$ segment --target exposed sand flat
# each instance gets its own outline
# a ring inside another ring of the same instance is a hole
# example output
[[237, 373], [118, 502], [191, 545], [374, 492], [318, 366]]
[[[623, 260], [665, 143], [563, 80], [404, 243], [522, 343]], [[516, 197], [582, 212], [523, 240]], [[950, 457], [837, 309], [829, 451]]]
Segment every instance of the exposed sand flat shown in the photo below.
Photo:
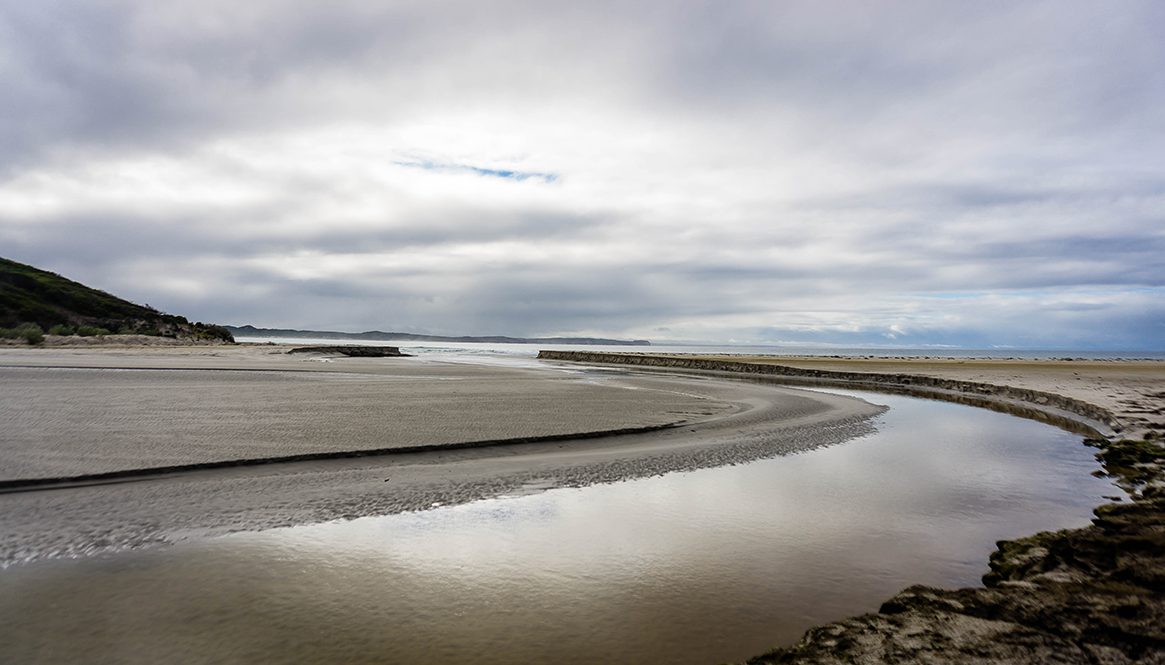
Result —
[[[885, 409], [859, 399], [739, 381], [555, 367], [508, 368], [426, 361], [415, 358], [307, 358], [285, 355], [280, 347], [155, 347], [148, 349], [0, 349], [0, 416], [7, 432], [0, 447], [0, 466], [7, 478], [44, 478], [286, 453], [301, 450], [341, 453], [360, 445], [379, 448], [433, 442], [432, 451], [158, 473], [140, 477], [73, 481], [47, 486], [10, 485], [0, 491], [0, 563], [170, 542], [187, 537], [398, 512], [559, 486], [573, 486], [727, 464], [842, 442], [872, 430], [871, 418]], [[560, 440], [450, 449], [441, 444], [496, 438], [537, 437], [564, 433]], [[588, 438], [569, 434], [682, 423], [682, 427]]]
[[288, 356], [283, 348], [245, 347], [203, 347], [186, 350], [162, 347], [136, 350], [109, 349], [0, 351], [0, 422], [5, 423], [0, 443], [0, 480], [76, 476], [137, 469], [313, 454], [455, 445], [486, 441], [542, 438], [650, 428], [698, 421], [736, 408], [725, 402], [680, 391], [660, 379], [597, 378], [569, 372], [424, 362], [409, 358], [373, 359]]

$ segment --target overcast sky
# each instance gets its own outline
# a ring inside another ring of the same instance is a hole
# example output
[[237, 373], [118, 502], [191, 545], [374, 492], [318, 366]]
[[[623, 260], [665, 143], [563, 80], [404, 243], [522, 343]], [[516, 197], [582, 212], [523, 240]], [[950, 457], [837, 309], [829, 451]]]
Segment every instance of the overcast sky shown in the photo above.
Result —
[[1158, 2], [937, 2], [395, 2], [0, 0], [0, 256], [35, 265], [129, 299], [198, 320], [269, 327], [533, 336], [568, 335], [755, 343], [1163, 350], [1165, 342], [1165, 4]]

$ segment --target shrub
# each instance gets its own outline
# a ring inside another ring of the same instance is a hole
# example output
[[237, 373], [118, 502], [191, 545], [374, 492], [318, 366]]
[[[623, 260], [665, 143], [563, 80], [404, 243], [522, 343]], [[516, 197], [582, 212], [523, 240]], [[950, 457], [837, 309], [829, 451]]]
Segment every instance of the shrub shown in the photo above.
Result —
[[203, 335], [211, 339], [218, 339], [227, 342], [234, 343], [233, 335], [224, 327], [217, 325], [211, 324], [204, 327]]
[[13, 339], [17, 337], [14, 329], [4, 328], [0, 328], [0, 338], [7, 339]]
[[111, 334], [109, 330], [103, 328], [91, 326], [80, 326], [78, 329], [76, 334], [80, 336], [85, 337]]
[[125, 335], [134, 334], [134, 330], [126, 326], [122, 326], [117, 332], [116, 334], [121, 335]]
[[44, 342], [44, 332], [42, 328], [35, 323], [25, 323], [20, 325], [15, 328], [16, 336], [24, 338], [29, 344], [34, 345]]
[[73, 327], [65, 324], [58, 324], [51, 327], [47, 332], [47, 334], [52, 335], [67, 336], [74, 335], [76, 331]]

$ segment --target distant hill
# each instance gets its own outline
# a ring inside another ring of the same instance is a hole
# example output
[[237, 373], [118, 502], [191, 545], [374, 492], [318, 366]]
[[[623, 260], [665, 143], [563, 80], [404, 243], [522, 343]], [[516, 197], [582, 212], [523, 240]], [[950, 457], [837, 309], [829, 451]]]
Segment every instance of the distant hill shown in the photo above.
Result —
[[239, 327], [225, 326], [234, 336], [248, 337], [339, 339], [365, 341], [403, 341], [436, 342], [487, 343], [599, 345], [649, 346], [650, 342], [646, 340], [620, 340], [582, 337], [576, 338], [563, 337], [541, 338], [519, 338], [503, 336], [464, 336], [454, 337], [391, 332], [373, 331], [358, 333], [346, 333], [342, 332], [257, 328], [249, 325]]
[[35, 324], [47, 332], [55, 328], [62, 334], [83, 329], [127, 333], [234, 341], [227, 328], [211, 324], [191, 323], [185, 317], [163, 313], [148, 306], [139, 305], [46, 271], [0, 257], [0, 328], [10, 329], [25, 324]]

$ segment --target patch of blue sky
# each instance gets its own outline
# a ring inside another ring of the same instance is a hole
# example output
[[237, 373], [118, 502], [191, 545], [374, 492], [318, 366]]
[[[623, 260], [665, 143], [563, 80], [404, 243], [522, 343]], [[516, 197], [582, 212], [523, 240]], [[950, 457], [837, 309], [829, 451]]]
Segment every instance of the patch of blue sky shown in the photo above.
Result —
[[463, 164], [441, 163], [423, 160], [415, 161], [394, 161], [396, 165], [432, 171], [467, 172], [489, 177], [493, 177], [517, 181], [540, 180], [546, 183], [550, 183], [559, 179], [559, 175], [548, 173], [484, 168]]

